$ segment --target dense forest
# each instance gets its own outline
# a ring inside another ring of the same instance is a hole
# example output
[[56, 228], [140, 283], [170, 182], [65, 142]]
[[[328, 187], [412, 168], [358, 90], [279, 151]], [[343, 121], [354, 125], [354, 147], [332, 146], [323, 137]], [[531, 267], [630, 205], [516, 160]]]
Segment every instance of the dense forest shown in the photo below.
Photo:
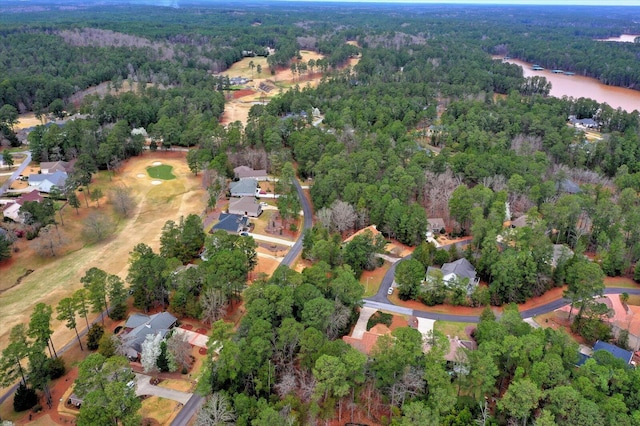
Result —
[[[186, 159], [194, 175], [202, 171], [212, 208], [236, 166], [248, 164], [288, 180], [296, 174], [309, 182], [316, 222], [303, 238], [303, 257], [311, 265], [299, 273], [284, 266], [244, 287], [257, 259], [253, 240], [223, 233], [204, 238], [198, 216], [164, 224], [158, 254], [142, 241], [132, 251], [128, 281], [137, 309], [163, 308], [212, 323], [210, 354], [198, 386], [207, 399], [197, 424], [205, 424], [224, 407], [227, 417], [240, 425], [320, 424], [331, 419], [350, 421], [357, 410], [380, 424], [409, 425], [535, 424], [540, 425], [640, 425], [639, 372], [600, 352], [578, 369], [577, 346], [565, 332], [532, 328], [522, 321], [515, 305], [567, 284], [565, 295], [578, 310], [573, 328], [588, 343], [612, 338], [605, 307], [594, 298], [604, 292], [604, 276], [631, 275], [640, 257], [640, 118], [637, 111], [616, 110], [587, 98], [551, 98], [545, 78], [524, 78], [520, 67], [492, 59], [490, 55], [506, 55], [594, 77], [608, 84], [640, 89], [640, 43], [605, 44], [594, 39], [640, 32], [628, 9], [358, 5], [346, 13], [340, 5], [261, 4], [241, 6], [193, 4], [177, 9], [118, 4], [107, 10], [84, 6], [68, 11], [52, 6], [22, 14], [20, 1], [0, 8], [0, 127], [7, 143], [18, 144], [12, 129], [19, 112], [80, 116], [62, 126], [38, 126], [27, 136], [34, 161], [77, 160], [69, 195], [79, 186], [88, 186], [97, 169], [117, 170], [121, 162], [145, 151], [145, 138], [130, 131], [144, 126], [151, 140], [148, 150], [191, 147]], [[396, 271], [400, 298], [431, 304], [487, 306], [474, 333], [477, 350], [462, 351], [446, 362], [450, 342], [437, 332], [424, 339], [416, 329], [400, 328], [381, 338], [368, 356], [340, 340], [356, 321], [364, 291], [358, 281], [363, 271], [379, 267], [385, 237], [415, 247], [412, 259], [401, 262]], [[318, 87], [295, 85], [266, 103], [253, 105], [246, 123], [219, 124], [231, 87], [217, 74], [245, 56], [266, 56], [270, 69], [300, 69], [300, 49], [317, 50], [325, 59], [314, 64], [323, 75]], [[426, 269], [464, 257], [472, 263], [485, 284], [467, 292], [468, 281], [446, 286], [438, 275], [424, 286]], [[472, 236], [465, 250], [439, 250], [424, 241], [428, 218], [443, 218], [452, 236]], [[602, 138], [593, 139], [567, 122], [569, 115], [596, 121]], [[247, 311], [236, 329], [220, 320], [228, 306], [242, 300]], [[74, 100], [75, 93], [106, 81], [117, 93]], [[195, 257], [203, 245], [212, 256], [198, 267], [172, 272]], [[343, 235], [374, 224], [384, 237], [363, 234], [343, 245]], [[504, 221], [526, 216], [525, 227], [504, 229]], [[555, 244], [568, 249], [552, 262]], [[313, 123], [313, 110], [319, 110], [323, 120]], [[489, 305], [505, 308], [497, 318]], [[360, 59], [354, 67], [345, 66], [352, 57]], [[286, 196], [277, 208], [286, 213]], [[287, 208], [294, 217], [300, 205]]]

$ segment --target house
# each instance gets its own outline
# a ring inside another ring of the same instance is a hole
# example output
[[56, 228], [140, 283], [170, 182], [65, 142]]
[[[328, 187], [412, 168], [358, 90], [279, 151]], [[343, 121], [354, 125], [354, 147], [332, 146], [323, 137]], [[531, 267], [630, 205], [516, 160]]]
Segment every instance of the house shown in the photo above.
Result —
[[147, 335], [152, 334], [160, 334], [164, 337], [176, 324], [177, 318], [167, 312], [160, 312], [150, 316], [138, 313], [132, 314], [127, 320], [125, 324], [125, 330], [123, 336], [123, 340], [127, 348], [127, 356], [130, 358], [137, 358], [142, 351], [142, 344], [145, 340]]
[[562, 181], [556, 184], [556, 190], [569, 194], [577, 194], [581, 192], [582, 192], [578, 184], [577, 184], [571, 180], [567, 179], [563, 179]]
[[[453, 262], [443, 264], [440, 270], [442, 274], [442, 281], [447, 285], [449, 285], [464, 279], [468, 279], [467, 292], [470, 295], [479, 283], [479, 278], [473, 265], [464, 257]], [[433, 278], [431, 272], [438, 269], [430, 266], [427, 270], [427, 276], [424, 282], [430, 282]]]
[[253, 197], [257, 194], [258, 190], [257, 181], [255, 178], [249, 178], [245, 179], [242, 179], [236, 182], [231, 182], [230, 187], [230, 191], [231, 197]]
[[39, 174], [30, 174], [28, 178], [28, 184], [36, 189], [40, 192], [49, 193], [54, 185], [61, 190], [65, 190], [64, 189], [68, 176], [67, 172], [57, 171], [56, 172], [48, 174], [43, 173]]
[[238, 180], [247, 179], [254, 179], [258, 181], [267, 181], [268, 177], [266, 170], [255, 170], [250, 167], [246, 166], [240, 166], [235, 168], [234, 169], [234, 175], [235, 179], [240, 179]]
[[223, 230], [230, 233], [236, 234], [247, 228], [249, 224], [249, 220], [247, 216], [235, 214], [227, 213], [221, 213], [219, 218], [219, 222], [211, 228], [210, 234], [219, 230]]
[[559, 260], [563, 258], [569, 259], [574, 256], [574, 252], [566, 246], [561, 244], [553, 244], [553, 251], [552, 255], [551, 264], [554, 268], [557, 267]]
[[435, 235], [440, 234], [441, 230], [445, 229], [445, 223], [443, 219], [441, 218], [433, 218], [427, 220], [428, 224], [428, 228], [427, 231], [430, 232]]
[[528, 219], [527, 215], [523, 215], [515, 219], [510, 222], [510, 227], [513, 228], [520, 228], [529, 226]]
[[568, 117], [568, 121], [575, 127], [582, 128], [595, 129], [599, 127], [599, 123], [594, 120], [595, 119], [590, 118], [578, 119], [575, 115], [571, 115]]
[[615, 345], [604, 342], [597, 340], [593, 348], [594, 353], [601, 350], [608, 352], [616, 358], [623, 360], [626, 364], [630, 364], [633, 357], [633, 353], [619, 347]]
[[41, 202], [43, 201], [43, 198], [35, 188], [31, 192], [25, 193], [18, 198], [13, 202], [9, 203], [4, 207], [3, 211], [3, 215], [8, 218], [12, 219], [13, 221], [22, 223], [22, 219], [19, 214], [20, 209], [23, 204], [28, 201]]
[[260, 204], [256, 201], [255, 197], [242, 197], [240, 198], [232, 198], [229, 203], [228, 213], [233, 214], [246, 216], [253, 217], [259, 217], [262, 212], [262, 208]]
[[72, 171], [75, 160], [71, 162], [60, 161], [52, 162], [44, 162], [40, 163], [41, 174], [52, 174], [56, 172], [63, 172], [68, 173]]

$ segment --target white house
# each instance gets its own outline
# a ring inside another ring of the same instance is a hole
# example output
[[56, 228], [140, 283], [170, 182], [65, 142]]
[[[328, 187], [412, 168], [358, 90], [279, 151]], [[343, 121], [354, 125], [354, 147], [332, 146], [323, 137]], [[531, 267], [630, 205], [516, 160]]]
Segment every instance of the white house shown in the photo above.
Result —
[[36, 189], [40, 192], [49, 193], [54, 185], [62, 191], [64, 189], [66, 182], [68, 176], [66, 172], [57, 171], [49, 174], [41, 173], [43, 174], [30, 174], [28, 178], [28, 184]]

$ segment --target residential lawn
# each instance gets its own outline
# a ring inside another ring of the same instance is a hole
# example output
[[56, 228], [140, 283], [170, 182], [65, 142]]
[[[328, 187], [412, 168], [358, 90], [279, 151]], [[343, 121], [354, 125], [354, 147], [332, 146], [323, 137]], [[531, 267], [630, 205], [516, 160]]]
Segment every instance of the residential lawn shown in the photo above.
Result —
[[640, 306], [640, 295], [629, 295], [629, 298], [627, 302], [628, 305], [639, 306]]
[[473, 326], [475, 327], [478, 324], [457, 322], [445, 321], [437, 320], [434, 325], [434, 330], [438, 331], [453, 338], [453, 337], [457, 336], [461, 339], [469, 339], [470, 337], [465, 330], [466, 327]]
[[176, 379], [166, 379], [161, 381], [158, 385], [160, 387], [186, 392], [193, 392], [192, 385], [188, 380]]
[[376, 294], [380, 286], [382, 280], [391, 265], [390, 263], [385, 261], [382, 267], [377, 268], [373, 271], [364, 271], [360, 279], [360, 283], [364, 286], [365, 290], [364, 297], [370, 297]]
[[177, 178], [172, 172], [173, 167], [169, 165], [162, 164], [157, 166], [148, 167], [147, 172], [151, 178], [157, 179], [170, 180]]
[[177, 414], [178, 402], [156, 396], [152, 396], [142, 400], [142, 406], [139, 411], [139, 414], [144, 418], [152, 418], [156, 420], [161, 424], [170, 424], [169, 420]]
[[632, 280], [631, 278], [621, 277], [605, 277], [604, 282], [606, 287], [613, 287], [626, 288], [635, 289], [640, 288], [640, 285]]

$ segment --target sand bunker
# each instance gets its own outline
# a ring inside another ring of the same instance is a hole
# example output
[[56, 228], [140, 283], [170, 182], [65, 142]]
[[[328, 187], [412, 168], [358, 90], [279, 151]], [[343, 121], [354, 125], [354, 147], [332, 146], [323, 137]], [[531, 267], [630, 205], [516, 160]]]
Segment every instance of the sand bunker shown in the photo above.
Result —
[[153, 166], [157, 166], [162, 165], [162, 162], [158, 161], [152, 163]]
[[141, 173], [139, 174], [137, 174], [138, 179], [139, 178], [143, 178], [147, 176], [146, 175]]
[[162, 182], [158, 180], [155, 180], [150, 183], [153, 185], [160, 185]]

